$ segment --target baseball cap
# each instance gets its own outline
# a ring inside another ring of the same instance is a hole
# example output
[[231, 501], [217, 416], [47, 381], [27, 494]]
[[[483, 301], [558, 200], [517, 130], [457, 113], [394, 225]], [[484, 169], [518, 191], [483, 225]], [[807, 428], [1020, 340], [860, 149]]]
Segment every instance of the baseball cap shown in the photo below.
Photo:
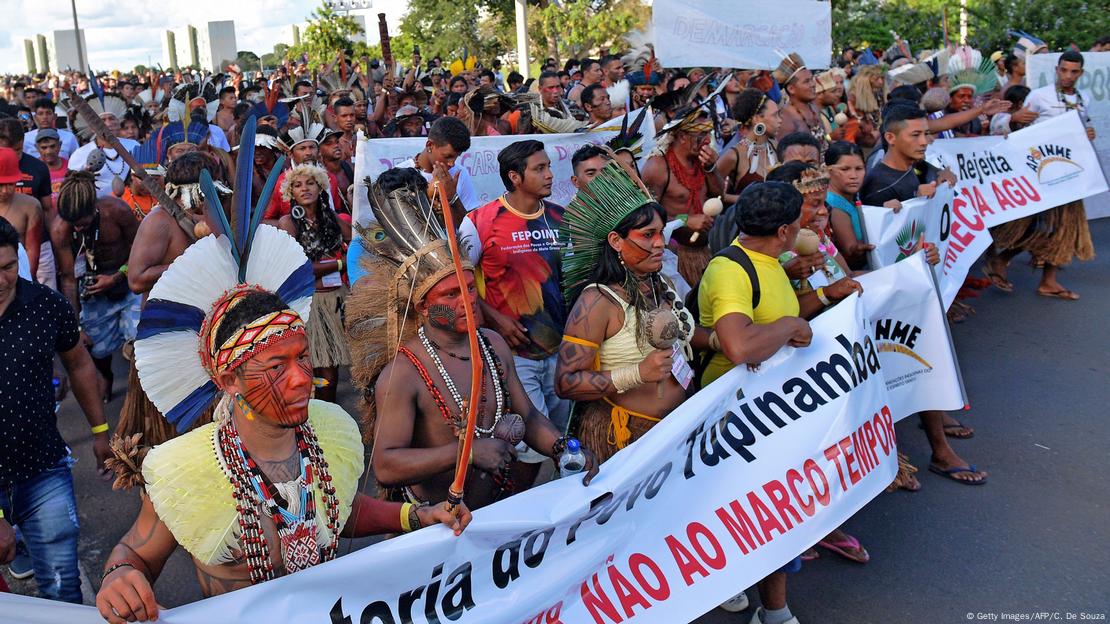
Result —
[[60, 136], [56, 129], [50, 128], [39, 129], [36, 134], [35, 139], [35, 143], [37, 143], [47, 139], [52, 139], [60, 142]]
[[13, 149], [7, 148], [0, 148], [0, 184], [14, 184], [22, 179], [22, 175], [19, 169], [19, 162], [20, 156]]

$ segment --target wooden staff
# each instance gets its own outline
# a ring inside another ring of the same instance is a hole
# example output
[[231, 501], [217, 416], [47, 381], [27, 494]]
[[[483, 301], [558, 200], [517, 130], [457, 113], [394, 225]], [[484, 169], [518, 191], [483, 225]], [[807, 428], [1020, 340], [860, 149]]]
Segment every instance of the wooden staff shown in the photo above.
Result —
[[386, 21], [386, 13], [378, 13], [378, 23], [380, 38], [380, 43], [382, 54], [382, 61], [388, 72], [392, 73], [393, 69], [393, 57], [390, 45], [390, 38]]
[[463, 500], [465, 484], [476, 427], [482, 389], [483, 366], [479, 347], [476, 323], [461, 261], [461, 255], [457, 240], [454, 220], [444, 187], [436, 184], [436, 194], [440, 202], [447, 232], [447, 238], [454, 266], [455, 274], [458, 280], [465, 313], [470, 352], [471, 372], [470, 396], [466, 403], [467, 418], [465, 427], [461, 436], [454, 480], [450, 487], [445, 505], [447, 511], [455, 513]]
[[185, 233], [191, 243], [197, 239], [194, 233], [194, 223], [179, 206], [176, 201], [169, 197], [162, 185], [152, 178], [134, 158], [128, 150], [124, 148], [117, 138], [107, 127], [96, 112], [91, 108], [85, 100], [77, 95], [73, 89], [70, 87], [65, 89], [67, 96], [77, 112], [95, 132], [97, 136], [106, 142], [120, 155], [130, 168], [133, 175], [138, 176], [148, 191], [169, 214], [174, 218]]

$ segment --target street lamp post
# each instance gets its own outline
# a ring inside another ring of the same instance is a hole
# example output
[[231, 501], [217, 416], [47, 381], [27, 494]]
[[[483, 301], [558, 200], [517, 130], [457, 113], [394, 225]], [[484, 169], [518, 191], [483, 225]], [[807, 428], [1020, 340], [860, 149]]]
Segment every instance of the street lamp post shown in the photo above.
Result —
[[71, 0], [71, 7], [74, 26], [74, 30], [77, 49], [79, 68], [84, 73], [87, 69], [84, 57], [79, 28], [75, 0]]

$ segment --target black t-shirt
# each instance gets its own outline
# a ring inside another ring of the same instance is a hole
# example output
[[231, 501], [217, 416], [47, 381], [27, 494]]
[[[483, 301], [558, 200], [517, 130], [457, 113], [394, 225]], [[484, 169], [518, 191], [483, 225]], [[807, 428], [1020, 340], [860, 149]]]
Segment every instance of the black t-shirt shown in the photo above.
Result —
[[863, 185], [860, 190], [860, 199], [863, 204], [871, 206], [881, 206], [887, 201], [894, 199], [904, 202], [916, 197], [918, 188], [922, 184], [927, 184], [935, 181], [939, 170], [926, 162], [920, 162], [909, 170], [902, 171], [889, 167], [884, 162], [879, 162], [867, 172]]
[[0, 442], [0, 489], [31, 479], [54, 465], [67, 454], [68, 449], [57, 428], [54, 389], [52, 383], [54, 354], [74, 349], [79, 339], [78, 321], [72, 308], [63, 296], [47, 287], [21, 278], [18, 282], [15, 298], [0, 317]]
[[51, 196], [52, 192], [49, 168], [43, 162], [25, 153], [21, 153], [19, 164], [22, 179], [15, 184], [17, 192], [29, 195], [37, 199]]

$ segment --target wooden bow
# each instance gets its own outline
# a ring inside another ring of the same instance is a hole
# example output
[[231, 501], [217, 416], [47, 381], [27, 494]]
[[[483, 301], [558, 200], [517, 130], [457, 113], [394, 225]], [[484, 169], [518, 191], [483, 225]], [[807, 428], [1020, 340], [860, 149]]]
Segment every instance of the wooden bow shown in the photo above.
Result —
[[463, 499], [466, 478], [470, 460], [476, 427], [482, 389], [483, 366], [479, 347], [476, 322], [461, 260], [461, 253], [457, 242], [456, 229], [449, 200], [445, 188], [437, 183], [435, 187], [442, 210], [447, 232], [447, 238], [456, 276], [458, 280], [464, 309], [470, 351], [471, 375], [470, 393], [466, 405], [467, 419], [460, 440], [454, 480], [450, 487], [445, 507], [449, 512], [456, 513]]

